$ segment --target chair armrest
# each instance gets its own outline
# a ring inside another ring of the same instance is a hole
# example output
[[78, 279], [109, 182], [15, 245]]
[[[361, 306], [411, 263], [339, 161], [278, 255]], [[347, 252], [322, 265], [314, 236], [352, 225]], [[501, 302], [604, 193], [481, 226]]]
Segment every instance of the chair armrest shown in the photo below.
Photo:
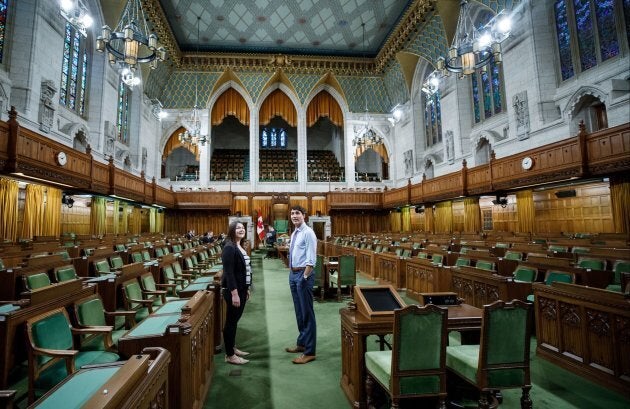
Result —
[[107, 333], [113, 331], [113, 326], [82, 326], [84, 327], [76, 328], [71, 328], [71, 332], [74, 334], [88, 334], [93, 333], [97, 334], [102, 333]]
[[125, 318], [125, 327], [126, 329], [130, 329], [134, 326], [136, 325], [135, 317], [136, 313], [136, 311], [118, 310], [119, 311], [109, 312], [105, 311], [106, 316], [124, 316]]
[[145, 306], [149, 306], [153, 304], [153, 300], [137, 299], [128, 299], [129, 302], [132, 302], [141, 304]]
[[[156, 284], [156, 287], [161, 288], [175, 288], [176, 286], [176, 284], [164, 283], [166, 284]], [[180, 280], [183, 281], [185, 280]], [[177, 280], [176, 278], [175, 280]]]
[[71, 358], [80, 352], [77, 350], [61, 350], [41, 348], [35, 347], [33, 345], [33, 352], [37, 355], [46, 355], [54, 357], [63, 358]]
[[156, 290], [152, 291], [143, 291], [144, 294], [151, 295], [163, 295], [167, 293], [167, 291], [165, 290]]

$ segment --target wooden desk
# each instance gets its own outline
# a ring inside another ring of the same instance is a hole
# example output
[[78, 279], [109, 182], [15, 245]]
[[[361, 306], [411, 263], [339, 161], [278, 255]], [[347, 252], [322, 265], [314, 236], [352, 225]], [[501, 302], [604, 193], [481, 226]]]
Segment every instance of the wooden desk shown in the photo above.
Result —
[[[341, 387], [354, 408], [366, 408], [365, 375], [365, 366], [364, 355], [367, 350], [366, 339], [368, 335], [384, 335], [393, 333], [393, 316], [389, 319], [372, 320], [354, 310], [347, 308], [340, 309], [341, 321], [342, 374], [341, 379]], [[462, 343], [466, 340], [465, 334], [471, 334], [477, 338], [481, 328], [482, 310], [466, 304], [457, 306], [448, 307], [448, 331], [462, 331]]]
[[288, 255], [289, 247], [284, 245], [276, 245], [276, 247], [278, 254], [280, 258], [287, 267], [288, 265]]
[[141, 355], [135, 355], [127, 361], [122, 361], [101, 365], [93, 365], [75, 372], [33, 404], [28, 409], [45, 409], [70, 408], [102, 408], [106, 407], [115, 408], [128, 408], [149, 409], [155, 407], [167, 407], [167, 402], [168, 367], [170, 359], [169, 352], [161, 348], [146, 348]]
[[452, 290], [468, 304], [481, 308], [485, 305], [500, 300], [507, 302], [517, 299], [522, 301], [526, 301], [528, 295], [532, 293], [532, 283], [526, 282], [515, 282], [510, 278], [498, 275], [488, 271], [466, 266], [451, 267], [452, 285]]
[[214, 366], [214, 341], [213, 332], [214, 324], [213, 311], [214, 296], [211, 292], [200, 291], [183, 305], [182, 300], [169, 302], [153, 313], [119, 339], [118, 348], [120, 354], [125, 357], [130, 357], [147, 347], [154, 346], [165, 348], [171, 353], [172, 359], [169, 369], [169, 408], [194, 409], [202, 408], [211, 383]]

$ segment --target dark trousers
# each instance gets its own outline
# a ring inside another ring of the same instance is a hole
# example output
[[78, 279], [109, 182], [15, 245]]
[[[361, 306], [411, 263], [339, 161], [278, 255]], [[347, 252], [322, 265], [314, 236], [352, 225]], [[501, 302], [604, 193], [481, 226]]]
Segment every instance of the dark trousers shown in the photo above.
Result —
[[303, 270], [296, 272], [290, 272], [289, 281], [292, 296], [293, 300], [299, 334], [296, 345], [305, 347], [304, 355], [316, 355], [316, 323], [313, 302], [313, 298], [314, 274], [309, 275], [307, 279], [303, 279]]
[[225, 352], [226, 356], [230, 356], [234, 355], [235, 340], [238, 322], [242, 316], [247, 299], [247, 291], [239, 291], [240, 303], [240, 307], [234, 307], [232, 304], [232, 298], [230, 290], [223, 290], [223, 296], [226, 303], [226, 318], [223, 330], [223, 336]]

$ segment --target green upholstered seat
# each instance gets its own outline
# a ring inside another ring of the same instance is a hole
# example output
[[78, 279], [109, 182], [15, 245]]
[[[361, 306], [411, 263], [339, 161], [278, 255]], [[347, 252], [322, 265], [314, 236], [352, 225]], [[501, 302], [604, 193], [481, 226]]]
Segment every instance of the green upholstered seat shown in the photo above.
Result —
[[606, 266], [606, 264], [605, 260], [586, 258], [579, 257], [577, 265], [581, 268], [585, 268], [595, 270], [605, 270]]
[[156, 257], [162, 257], [164, 256], [164, 252], [162, 248], [158, 247], [155, 250]]
[[535, 282], [537, 275], [537, 269], [532, 267], [520, 266], [519, 264], [513, 274], [513, 276], [515, 281], [524, 282]]
[[75, 279], [79, 279], [79, 278], [73, 265], [69, 265], [55, 268], [54, 272], [56, 281], [58, 282], [62, 282]]
[[320, 298], [323, 302], [324, 298], [324, 269], [323, 265], [324, 259], [322, 255], [317, 255], [315, 265], [313, 270], [314, 278], [314, 288], [318, 288], [320, 292]]
[[162, 276], [162, 281], [169, 286], [166, 287], [169, 293], [174, 296], [186, 285], [188, 284], [188, 280], [180, 276], [176, 276], [172, 265], [166, 265], [161, 268]]
[[375, 253], [380, 253], [382, 250], [382, 245], [377, 245], [374, 250]]
[[440, 254], [433, 254], [431, 258], [432, 263], [435, 264], [442, 264], [443, 260], [443, 256]]
[[[400, 399], [428, 396], [438, 396], [439, 408], [445, 408], [446, 386], [445, 354], [447, 341], [447, 309], [430, 304], [424, 307], [414, 305], [394, 311], [393, 347], [391, 351], [369, 351], [365, 353], [365, 361], [367, 374], [366, 381], [366, 387], [368, 395], [368, 408], [373, 404], [372, 394], [375, 380], [390, 396], [392, 401], [392, 407], [398, 407]], [[412, 407], [426, 407], [420, 404], [416, 404]]]
[[73, 340], [73, 330], [65, 308], [58, 308], [27, 320], [27, 332], [29, 343], [29, 403], [33, 402], [38, 391], [50, 389], [76, 370], [86, 365], [108, 363], [117, 361], [120, 357], [114, 353], [106, 351], [80, 351], [76, 349]]
[[467, 247], [461, 247], [459, 253], [462, 254], [467, 254], [470, 249]]
[[96, 272], [99, 276], [110, 274], [111, 272], [108, 262], [104, 259], [100, 260], [98, 260], [94, 262], [94, 268]]
[[46, 272], [42, 272], [34, 274], [22, 276], [24, 277], [25, 288], [30, 291], [45, 287], [51, 285], [50, 278]]
[[153, 312], [153, 308], [154, 300], [148, 300], [144, 299], [141, 287], [137, 279], [132, 279], [122, 283], [122, 285], [124, 296], [125, 310], [136, 311], [135, 319], [137, 322], [141, 321]]
[[462, 257], [459, 257], [456, 261], [456, 266], [470, 266], [471, 261], [470, 260], [470, 259]]
[[402, 256], [403, 249], [402, 248], [398, 248], [394, 250], [396, 251], [395, 252], [396, 256], [400, 256], [398, 257]]
[[411, 250], [409, 249], [404, 249], [402, 252], [401, 256], [405, 258], [407, 258], [411, 257]]
[[[550, 285], [554, 282], [575, 283], [575, 276], [573, 273], [560, 271], [548, 270], [545, 276], [545, 280], [544, 281], [546, 285]], [[534, 302], [535, 298], [533, 294], [529, 294], [526, 301]]]
[[141, 254], [142, 254], [142, 259], [144, 262], [151, 261], [151, 257], [149, 251], [147, 250], [143, 250]]
[[124, 264], [122, 257], [118, 255], [116, 255], [111, 257], [110, 258], [110, 262], [112, 269], [116, 270], [123, 269], [121, 268], [125, 265]]
[[[152, 273], [145, 273], [140, 276], [140, 282], [143, 294], [146, 299], [150, 299], [154, 300], [154, 305], [162, 305], [166, 303], [168, 299], [166, 298], [167, 291], [158, 289], [159, 284], [156, 284]], [[179, 297], [167, 297], [171, 299], [175, 299]]]
[[115, 246], [115, 250], [118, 251], [125, 251], [126, 249], [125, 245], [123, 244], [116, 244]]
[[509, 248], [510, 246], [510, 244], [509, 243], [497, 242], [496, 244], [495, 242], [495, 247], [498, 248]]
[[630, 273], [630, 261], [618, 260], [613, 263], [613, 283], [612, 283], [606, 287], [607, 290], [611, 291], [622, 292], [621, 283], [621, 277], [622, 273]]
[[549, 245], [547, 249], [548, 251], [555, 252], [568, 252], [568, 248], [567, 246], [557, 245]]
[[417, 257], [417, 258], [426, 259], [428, 258], [428, 253], [424, 252], [418, 252]]
[[532, 402], [528, 394], [531, 388], [529, 364], [530, 360], [530, 352], [531, 304], [516, 300], [508, 303], [498, 301], [484, 307], [480, 345], [471, 345], [451, 346], [447, 347], [446, 366], [464, 380], [478, 389], [481, 393], [479, 401], [479, 408], [489, 408], [489, 395], [493, 390], [511, 388], [522, 388], [521, 409], [532, 409]]
[[587, 247], [575, 246], [573, 248], [572, 246], [571, 252], [574, 253], [583, 254], [588, 253], [590, 252], [590, 248]]
[[522, 259], [522, 253], [513, 251], [506, 251], [504, 258], [510, 260], [514, 260], [521, 261]]
[[476, 268], [485, 270], [494, 271], [495, 269], [495, 263], [490, 261], [482, 260], [478, 260], [476, 263]]
[[329, 282], [331, 287], [337, 287], [337, 300], [341, 302], [341, 287], [346, 286], [350, 288], [350, 294], [352, 295], [353, 288], [356, 284], [356, 275], [355, 256], [351, 255], [341, 255], [339, 258], [339, 265], [337, 273], [329, 273]]
[[288, 233], [288, 220], [284, 219], [278, 219], [274, 220], [274, 229], [276, 230], [277, 234]]
[[0, 271], [3, 270], [5, 270], [6, 267], [5, 266], [2, 259], [0, 259]]
[[61, 256], [62, 260], [70, 260], [70, 258], [69, 254], [67, 250], [60, 250], [62, 251], [57, 251], [52, 254], [56, 255], [60, 255]]
[[81, 338], [81, 348], [84, 350], [107, 350], [111, 349], [113, 345], [117, 344], [118, 340], [127, 330], [132, 328], [135, 324], [135, 312], [131, 311], [126, 311], [106, 312], [99, 294], [95, 294], [86, 298], [80, 299], [74, 303], [74, 314], [79, 328], [102, 328], [107, 326], [106, 316], [114, 317], [121, 316], [125, 318], [125, 327], [121, 329], [115, 329], [112, 327], [111, 335], [105, 337], [103, 334], [83, 335]]
[[135, 252], [131, 254], [131, 258], [133, 263], [142, 262], [143, 262], [143, 258], [141, 253], [139, 252]]

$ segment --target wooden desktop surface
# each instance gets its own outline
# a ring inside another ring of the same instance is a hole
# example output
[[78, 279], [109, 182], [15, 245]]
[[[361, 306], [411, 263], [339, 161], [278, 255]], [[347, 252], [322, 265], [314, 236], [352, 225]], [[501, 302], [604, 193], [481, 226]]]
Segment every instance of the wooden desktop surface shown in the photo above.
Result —
[[[354, 408], [366, 408], [365, 377], [365, 366], [364, 355], [367, 350], [366, 339], [368, 335], [385, 335], [393, 333], [393, 314], [389, 320], [385, 319], [373, 320], [355, 310], [347, 308], [340, 309], [341, 321], [342, 367], [341, 387]], [[471, 340], [478, 340], [481, 327], [483, 309], [466, 304], [448, 307], [448, 322], [447, 326], [449, 331], [460, 331], [462, 335], [462, 343], [467, 343]]]

